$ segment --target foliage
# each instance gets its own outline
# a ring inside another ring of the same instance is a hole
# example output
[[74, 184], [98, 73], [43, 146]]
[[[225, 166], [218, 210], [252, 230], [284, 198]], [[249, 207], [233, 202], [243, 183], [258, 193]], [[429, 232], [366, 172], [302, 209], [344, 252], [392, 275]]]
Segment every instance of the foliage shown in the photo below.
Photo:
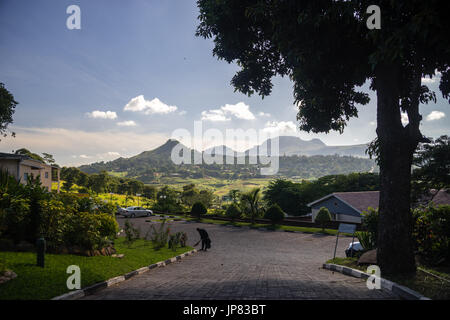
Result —
[[258, 217], [261, 213], [261, 202], [260, 204], [261, 198], [260, 193], [261, 189], [259, 188], [255, 188], [248, 192], [242, 193], [241, 192], [240, 198], [241, 204], [244, 208], [243, 212], [251, 218], [252, 222], [254, 222], [254, 219]]
[[187, 236], [186, 232], [177, 232], [177, 233], [170, 235], [168, 243], [168, 248], [174, 251], [176, 251], [178, 246], [182, 247], [186, 247], [187, 237]]
[[355, 232], [355, 234], [357, 237], [361, 245], [364, 249], [365, 250], [371, 250], [375, 248], [376, 246], [376, 242], [375, 244], [373, 236], [370, 232], [364, 231], [357, 231], [359, 232]]
[[326, 223], [330, 221], [331, 221], [331, 215], [328, 209], [324, 207], [321, 207], [318, 212], [315, 218], [315, 222], [319, 223], [322, 227], [322, 230], [324, 230], [325, 226]]
[[237, 219], [241, 218], [242, 213], [239, 207], [236, 203], [231, 203], [226, 210], [226, 211], [225, 215], [230, 218], [233, 222], [236, 218]]
[[[3, 83], [0, 83], [0, 136], [6, 137], [7, 135], [6, 131], [9, 124], [13, 123], [13, 119], [12, 117], [15, 111], [15, 108], [18, 103], [15, 100], [13, 95], [5, 88]], [[14, 131], [11, 136], [15, 136]]]
[[284, 213], [278, 204], [274, 204], [270, 206], [266, 212], [264, 218], [271, 220], [272, 224], [278, 224], [284, 220], [285, 215]]
[[191, 208], [194, 203], [197, 202], [201, 202], [206, 208], [210, 208], [214, 197], [212, 192], [208, 190], [198, 190], [195, 185], [196, 184], [189, 184], [184, 186], [183, 185], [183, 190], [181, 193], [181, 200], [183, 204], [189, 208]]
[[155, 250], [159, 250], [167, 245], [168, 240], [170, 232], [170, 228], [166, 226], [166, 220], [162, 220], [164, 221], [159, 225], [158, 229], [153, 225], [150, 226], [151, 236], [150, 234], [150, 239], [153, 243], [153, 247]]
[[264, 192], [264, 200], [270, 205], [277, 203], [285, 213], [291, 215], [297, 216], [309, 213], [310, 209], [307, 204], [333, 192], [371, 191], [378, 190], [379, 186], [379, 175], [375, 173], [352, 173], [347, 175], [331, 175], [325, 176], [313, 181], [308, 181], [304, 180], [300, 183], [295, 183], [289, 180], [281, 179], [272, 180]]
[[207, 214], [207, 210], [205, 206], [202, 202], [197, 202], [193, 204], [191, 211], [191, 215], [198, 217], [199, 217], [202, 215], [203, 215]]
[[445, 134], [434, 141], [420, 144], [415, 154], [413, 164], [415, 168], [412, 175], [412, 199], [417, 202], [421, 200], [421, 197], [429, 195], [430, 190], [434, 189], [438, 190], [448, 188], [450, 188], [450, 137]]
[[165, 186], [161, 188], [157, 194], [157, 202], [154, 206], [153, 209], [158, 211], [169, 212], [178, 212], [181, 210], [181, 206], [178, 199], [178, 194], [176, 190], [167, 186]]
[[413, 233], [413, 237], [417, 253], [426, 264], [434, 266], [432, 265], [448, 264], [450, 261], [450, 205], [443, 205], [435, 207], [433, 206], [415, 209], [413, 215], [415, 221]]
[[140, 231], [136, 228], [133, 225], [127, 218], [124, 224], [124, 230], [126, 241], [126, 242], [130, 245], [140, 238]]
[[367, 211], [364, 211], [362, 215], [362, 219], [361, 223], [364, 229], [366, 229], [369, 234], [370, 239], [369, 240], [369, 241], [372, 245], [373, 248], [377, 247], [378, 232], [378, 228], [379, 214], [378, 209], [374, 209], [370, 207], [369, 207]]
[[[69, 194], [52, 194], [42, 188], [38, 179], [30, 179], [26, 185], [20, 183], [3, 171], [0, 175], [0, 236], [15, 242], [26, 241], [34, 243], [39, 235], [43, 235], [46, 239], [49, 250], [56, 250], [66, 247], [78, 246], [84, 249], [98, 249], [113, 240], [118, 230], [118, 225], [114, 216], [108, 213], [101, 212], [102, 207], [92, 207], [92, 201], [88, 198], [82, 198]], [[91, 211], [82, 212], [79, 208]]]

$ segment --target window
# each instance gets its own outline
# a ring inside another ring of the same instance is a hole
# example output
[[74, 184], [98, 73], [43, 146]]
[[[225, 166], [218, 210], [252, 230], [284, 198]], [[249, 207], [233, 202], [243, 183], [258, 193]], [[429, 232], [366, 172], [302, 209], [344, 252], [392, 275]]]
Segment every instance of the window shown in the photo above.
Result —
[[25, 182], [28, 181], [28, 173], [24, 173], [24, 180]]
[[45, 172], [45, 179], [48, 179], [49, 175], [49, 173], [47, 172]]

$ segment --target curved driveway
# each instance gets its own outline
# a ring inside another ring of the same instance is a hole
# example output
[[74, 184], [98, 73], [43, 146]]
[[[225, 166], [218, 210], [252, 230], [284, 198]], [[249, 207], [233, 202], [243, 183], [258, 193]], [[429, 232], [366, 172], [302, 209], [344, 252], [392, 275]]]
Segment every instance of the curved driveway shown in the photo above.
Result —
[[[275, 232], [197, 223], [180, 222], [171, 222], [171, 232], [186, 231], [188, 235], [188, 245], [193, 246], [199, 238], [196, 228], [201, 227], [207, 230], [212, 240], [212, 248], [206, 252], [200, 252], [164, 267], [157, 268], [86, 297], [83, 299], [186, 299], [190, 300], [219, 299], [233, 299], [237, 300], [254, 299], [396, 299], [391, 293], [381, 290], [368, 290], [363, 280], [322, 269], [322, 264], [333, 255], [336, 237], [301, 233]], [[144, 232], [150, 223], [144, 218], [138, 218], [131, 221]], [[351, 238], [342, 237], [338, 247], [338, 256], [343, 256], [344, 248], [351, 242]], [[118, 219], [122, 226], [124, 219]]]

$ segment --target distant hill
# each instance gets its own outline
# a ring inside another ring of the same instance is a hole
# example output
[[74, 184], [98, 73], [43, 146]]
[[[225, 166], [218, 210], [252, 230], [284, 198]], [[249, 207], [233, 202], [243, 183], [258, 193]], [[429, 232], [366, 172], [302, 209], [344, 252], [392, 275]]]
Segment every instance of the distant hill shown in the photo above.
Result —
[[[191, 178], [213, 177], [231, 179], [243, 179], [255, 177], [260, 177], [260, 164], [249, 164], [248, 154], [266, 147], [267, 143], [271, 145], [270, 141], [266, 141], [260, 146], [255, 147], [246, 151], [245, 164], [238, 164], [238, 158], [233, 156], [234, 162], [221, 165], [217, 164], [185, 164], [177, 165], [172, 162], [171, 157], [172, 149], [180, 143], [176, 140], [170, 139], [156, 149], [144, 152], [129, 158], [120, 158], [107, 162], [98, 162], [78, 167], [86, 173], [97, 173], [104, 170], [109, 172], [124, 173], [126, 177], [136, 178], [146, 183], [155, 182], [159, 177], [172, 176]], [[369, 172], [377, 171], [374, 161], [363, 157], [366, 145], [342, 146], [328, 146], [318, 139], [306, 141], [296, 137], [279, 137], [279, 159], [280, 167], [278, 175], [287, 177], [314, 178], [331, 174], [344, 174], [352, 172]], [[225, 145], [216, 149], [218, 155], [225, 154], [227, 150], [234, 152]], [[184, 146], [185, 150], [190, 150], [192, 159], [196, 156], [201, 154]], [[240, 156], [241, 161], [245, 157]]]
[[[354, 156], [368, 158], [364, 151], [367, 149], [368, 144], [363, 144], [344, 146], [328, 146], [319, 139], [314, 139], [307, 141], [298, 137], [288, 136], [280, 136], [278, 139], [279, 148], [278, 155], [284, 156], [301, 155], [311, 156], [316, 155], [333, 155], [335, 154], [343, 156]], [[246, 154], [253, 152], [257, 152], [260, 150], [271, 150], [271, 145], [273, 145], [273, 139], [268, 139], [260, 145], [252, 148], [246, 151]], [[268, 154], [276, 155], [278, 153], [276, 152]]]

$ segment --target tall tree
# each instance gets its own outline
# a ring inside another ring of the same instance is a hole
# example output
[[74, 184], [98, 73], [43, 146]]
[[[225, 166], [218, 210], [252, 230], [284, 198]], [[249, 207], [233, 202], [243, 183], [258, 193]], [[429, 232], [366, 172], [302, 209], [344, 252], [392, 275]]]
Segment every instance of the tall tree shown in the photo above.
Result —
[[[450, 22], [445, 9], [447, 0], [411, 0], [407, 1], [369, 0], [198, 0], [200, 24], [197, 29], [197, 35], [214, 40], [213, 54], [229, 63], [236, 61], [241, 70], [230, 80], [235, 89], [249, 95], [257, 93], [264, 97], [271, 93], [272, 85], [271, 78], [276, 75], [287, 75], [294, 83], [294, 100], [299, 109], [297, 117], [301, 129], [310, 132], [328, 132], [334, 130], [342, 133], [349, 119], [358, 115], [357, 104], [364, 105], [369, 102], [369, 95], [357, 89], [368, 80], [377, 95], [377, 148], [380, 167], [380, 216], [377, 255], [378, 263], [385, 274], [411, 273], [415, 271], [415, 265], [411, 235], [412, 219], [410, 209], [410, 186], [412, 157], [418, 143], [424, 139], [418, 127], [422, 118], [419, 112], [419, 104], [435, 100], [435, 94], [420, 82], [423, 76], [435, 77], [438, 71], [441, 75], [440, 89], [445, 99], [450, 99], [450, 47], [448, 33]], [[367, 8], [375, 3], [381, 10], [381, 29], [369, 29]], [[403, 127], [401, 120], [401, 110], [408, 114], [409, 123]]]
[[[0, 136], [5, 137], [7, 136], [7, 128], [9, 124], [13, 123], [13, 119], [12, 117], [15, 111], [15, 108], [18, 103], [15, 100], [13, 95], [5, 88], [3, 83], [0, 83]], [[16, 136], [14, 132], [12, 132], [12, 136]]]

